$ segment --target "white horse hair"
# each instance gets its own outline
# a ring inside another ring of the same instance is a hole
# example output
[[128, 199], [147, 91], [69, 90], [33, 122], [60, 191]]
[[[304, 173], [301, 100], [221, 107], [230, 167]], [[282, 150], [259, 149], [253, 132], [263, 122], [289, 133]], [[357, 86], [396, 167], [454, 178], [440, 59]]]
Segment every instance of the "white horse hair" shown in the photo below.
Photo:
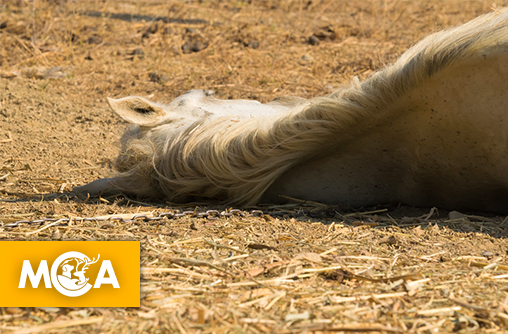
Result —
[[183, 202], [199, 199], [217, 200], [233, 204], [252, 205], [260, 202], [281, 202], [281, 195], [327, 203], [354, 207], [388, 203], [403, 203], [416, 206], [436, 206], [459, 210], [475, 210], [508, 213], [508, 9], [481, 16], [463, 25], [430, 35], [405, 52], [395, 63], [379, 71], [363, 82], [354, 79], [349, 88], [339, 90], [328, 96], [309, 99], [284, 97], [267, 104], [242, 100], [219, 100], [200, 90], [190, 91], [165, 106], [137, 97], [109, 100], [111, 108], [125, 120], [136, 125], [122, 138], [122, 149], [116, 163], [119, 176], [93, 182], [73, 190], [79, 194], [110, 195], [122, 192], [155, 199]]

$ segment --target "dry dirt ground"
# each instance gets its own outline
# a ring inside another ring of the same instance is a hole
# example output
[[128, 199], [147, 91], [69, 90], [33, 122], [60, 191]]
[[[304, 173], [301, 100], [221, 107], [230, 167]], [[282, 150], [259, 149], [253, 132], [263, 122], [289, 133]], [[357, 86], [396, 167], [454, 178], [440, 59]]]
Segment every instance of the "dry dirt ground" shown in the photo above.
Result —
[[[451, 214], [441, 209], [383, 206], [344, 211], [314, 203], [239, 208], [247, 212], [257, 208], [265, 213], [260, 216], [236, 216], [207, 219], [188, 216], [154, 223], [116, 220], [83, 222], [78, 218], [139, 213], [157, 214], [185, 210], [231, 209], [212, 204], [178, 207], [170, 203], [146, 203], [124, 197], [89, 200], [75, 198], [71, 188], [114, 173], [113, 163], [125, 124], [109, 111], [105, 98], [138, 95], [166, 103], [193, 87], [213, 90], [218, 98], [248, 98], [266, 102], [280, 95], [314, 96], [327, 94], [357, 76], [364, 78], [391, 61], [416, 41], [434, 31], [467, 21], [481, 14], [508, 5], [508, 1], [459, 0], [400, 1], [390, 0], [175, 1], [139, 0], [123, 1], [5, 0], [0, 3], [0, 240], [141, 240], [141, 308], [0, 308], [0, 332], [77, 332], [139, 333], [148, 332], [207, 333], [412, 332], [417, 333], [454, 332], [501, 332], [508, 329], [508, 270], [506, 218], [479, 213]], [[8, 225], [20, 219], [73, 218], [72, 222], [47, 227], [51, 223]]]

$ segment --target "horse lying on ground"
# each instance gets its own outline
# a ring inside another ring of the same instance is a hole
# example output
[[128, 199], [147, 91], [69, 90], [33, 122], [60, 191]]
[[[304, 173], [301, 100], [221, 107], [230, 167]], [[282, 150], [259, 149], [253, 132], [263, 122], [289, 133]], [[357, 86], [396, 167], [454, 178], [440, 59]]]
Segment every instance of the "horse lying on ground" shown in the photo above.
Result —
[[139, 97], [109, 99], [110, 107], [126, 121], [136, 125], [123, 136], [121, 152], [116, 162], [119, 176], [99, 180], [74, 188], [74, 192], [93, 196], [123, 193], [176, 202], [207, 199], [247, 205], [263, 202], [282, 202], [281, 195], [325, 203], [357, 207], [388, 203], [403, 203], [414, 206], [437, 206], [457, 210], [474, 210], [508, 213], [508, 9], [482, 16], [466, 24], [431, 35], [412, 47], [393, 64], [376, 73], [364, 82], [353, 80], [349, 88], [339, 90], [328, 96], [308, 100], [294, 97], [279, 98], [267, 104], [244, 100], [219, 100], [200, 90], [193, 90], [177, 98], [167, 105], [156, 104]]

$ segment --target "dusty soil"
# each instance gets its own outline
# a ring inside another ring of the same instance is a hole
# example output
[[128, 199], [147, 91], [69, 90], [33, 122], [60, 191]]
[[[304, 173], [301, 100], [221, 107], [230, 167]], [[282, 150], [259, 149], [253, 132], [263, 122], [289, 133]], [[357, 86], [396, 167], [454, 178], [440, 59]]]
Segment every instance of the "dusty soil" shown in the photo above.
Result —
[[[75, 198], [71, 188], [114, 173], [113, 163], [125, 124], [109, 111], [105, 98], [138, 95], [166, 103], [192, 88], [212, 89], [217, 97], [256, 99], [266, 102], [280, 95], [318, 96], [326, 94], [349, 82], [353, 76], [364, 78], [396, 58], [413, 43], [434, 31], [467, 21], [508, 2], [442, 0], [420, 1], [196, 1], [18, 1], [0, 1], [0, 240], [142, 240], [142, 299], [140, 308], [0, 308], [0, 332], [178, 332], [185, 333], [340, 332], [497, 332], [506, 330], [508, 319], [506, 218], [479, 213], [457, 214], [438, 209], [383, 205], [346, 211], [313, 203], [239, 208], [247, 212], [256, 208], [266, 213], [260, 217], [224, 217], [212, 220], [187, 216], [154, 224], [140, 222], [82, 222], [78, 218], [146, 212], [153, 214], [186, 210], [229, 209], [214, 204], [177, 207], [169, 203], [145, 203], [125, 197], [90, 200]], [[75, 218], [74, 225], [45, 228], [37, 224], [8, 225], [20, 219]]]

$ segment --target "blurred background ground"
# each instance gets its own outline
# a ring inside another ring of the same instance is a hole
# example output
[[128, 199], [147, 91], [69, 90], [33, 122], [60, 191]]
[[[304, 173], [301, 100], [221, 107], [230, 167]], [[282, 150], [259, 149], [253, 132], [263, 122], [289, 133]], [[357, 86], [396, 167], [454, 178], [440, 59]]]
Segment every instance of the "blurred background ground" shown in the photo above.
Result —
[[[430, 33], [463, 22], [506, 5], [507, 1], [460, 0], [394, 1], [283, 0], [279, 1], [123, 1], [5, 0], [0, 2], [0, 222], [0, 238], [6, 240], [142, 240], [142, 308], [135, 308], [1, 308], [0, 332], [161, 332], [200, 333], [331, 332], [497, 332], [505, 330], [508, 312], [505, 218], [479, 213], [465, 215], [427, 208], [390, 207], [356, 208], [361, 214], [318, 205], [263, 206], [242, 210], [261, 209], [267, 214], [261, 217], [229, 217], [211, 220], [188, 217], [165, 221], [160, 226], [138, 222], [126, 225], [114, 220], [103, 227], [100, 222], [75, 223], [76, 228], [54, 226], [35, 233], [42, 226], [24, 225], [11, 229], [4, 225], [20, 219], [85, 217], [146, 212], [155, 213], [197, 208], [179, 208], [167, 203], [141, 203], [125, 198], [82, 201], [69, 193], [72, 187], [111, 175], [120, 137], [126, 125], [109, 110], [105, 98], [138, 95], [165, 103], [193, 88], [212, 90], [219, 99], [242, 98], [267, 102], [282, 94], [310, 97], [327, 94], [349, 82], [354, 75], [362, 79], [399, 57], [409, 46]], [[197, 211], [226, 208], [219, 206], [198, 206]]]

